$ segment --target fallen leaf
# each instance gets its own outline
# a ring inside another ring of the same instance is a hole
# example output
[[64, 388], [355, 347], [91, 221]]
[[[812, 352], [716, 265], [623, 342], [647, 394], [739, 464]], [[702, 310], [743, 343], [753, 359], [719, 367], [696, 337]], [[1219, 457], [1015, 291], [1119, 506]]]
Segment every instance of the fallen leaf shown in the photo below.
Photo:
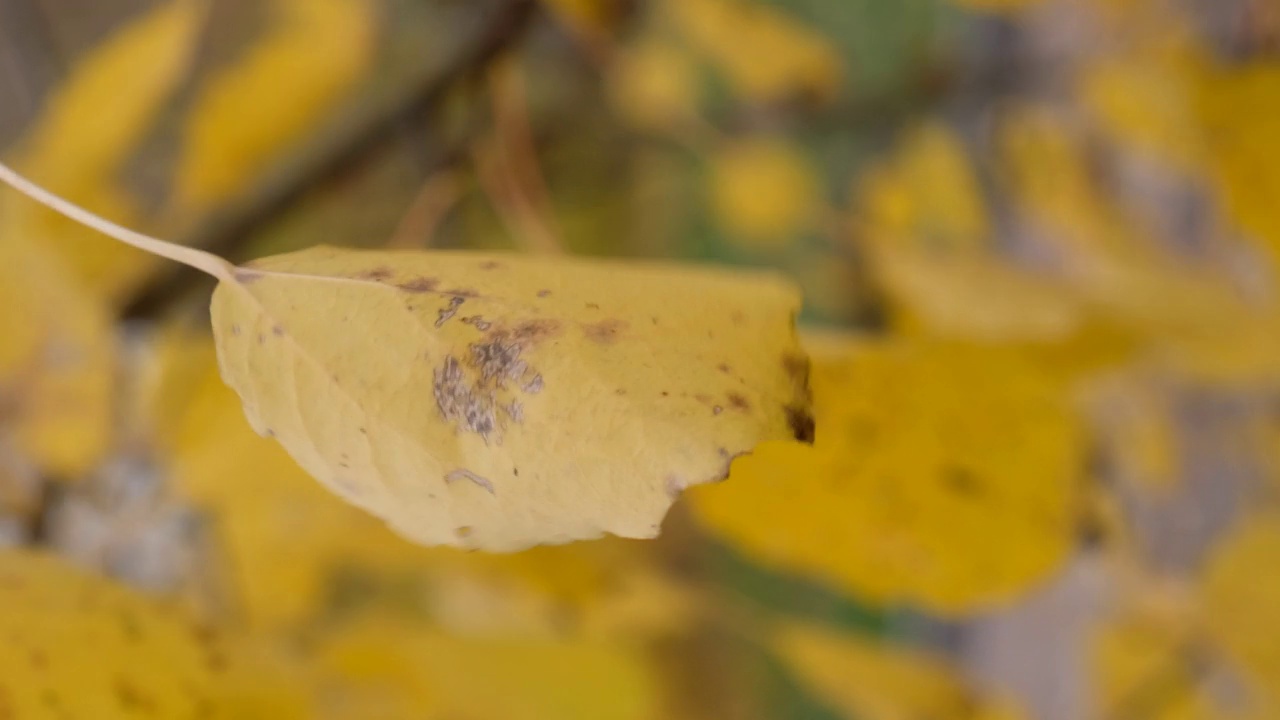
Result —
[[9, 550], [0, 552], [0, 630], [0, 705], [6, 719], [35, 720], [72, 717], [108, 720], [144, 716], [170, 718], [306, 718], [304, 697], [272, 684], [268, 676], [247, 674], [231, 642], [189, 621], [169, 607], [43, 554]]
[[813, 378], [818, 432], [813, 448], [770, 444], [736, 463], [727, 483], [690, 492], [690, 507], [703, 526], [766, 564], [824, 579], [862, 599], [886, 605], [909, 604], [951, 616], [1005, 602], [1045, 579], [1067, 558], [1076, 541], [1078, 503], [1086, 451], [1065, 384], [1023, 355], [1019, 347], [921, 340], [883, 341], [835, 338], [807, 344], [815, 359]]
[[941, 658], [927, 653], [879, 644], [834, 630], [806, 624], [791, 624], [782, 628], [776, 639], [777, 648], [802, 683], [852, 720], [1017, 720], [1027, 715], [1009, 701], [984, 697], [965, 685], [958, 673]]

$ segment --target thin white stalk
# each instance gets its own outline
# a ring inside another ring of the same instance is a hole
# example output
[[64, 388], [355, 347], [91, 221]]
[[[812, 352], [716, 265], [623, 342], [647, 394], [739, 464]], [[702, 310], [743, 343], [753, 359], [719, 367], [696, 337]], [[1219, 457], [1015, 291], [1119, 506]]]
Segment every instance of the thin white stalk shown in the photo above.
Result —
[[0, 162], [0, 180], [26, 196], [67, 217], [123, 243], [157, 256], [175, 261], [206, 273], [221, 281], [234, 282], [235, 267], [220, 257], [201, 250], [190, 248], [132, 231], [84, 209], [37, 185], [4, 164]]

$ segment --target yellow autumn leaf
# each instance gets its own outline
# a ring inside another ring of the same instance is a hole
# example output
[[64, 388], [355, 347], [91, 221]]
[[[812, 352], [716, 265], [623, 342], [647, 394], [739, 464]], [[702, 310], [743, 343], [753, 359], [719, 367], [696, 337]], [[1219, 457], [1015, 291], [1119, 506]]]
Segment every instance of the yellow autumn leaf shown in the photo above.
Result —
[[911, 604], [949, 615], [987, 607], [1011, 598], [1049, 576], [1069, 554], [1076, 540], [1078, 504], [1085, 454], [1078, 424], [1062, 381], [1029, 360], [1018, 347], [934, 341], [825, 341], [821, 347], [812, 344], [818, 435], [814, 447], [770, 445], [735, 463], [728, 482], [690, 492], [690, 509], [709, 530], [767, 564], [821, 578], [864, 599], [885, 604]]
[[711, 157], [710, 178], [710, 195], [716, 218], [732, 239], [750, 249], [765, 250], [791, 244], [814, 220], [821, 206], [822, 188], [808, 162], [798, 149], [781, 140], [771, 139], [750, 139], [730, 142]]
[[781, 628], [776, 637], [777, 649], [803, 684], [852, 720], [1018, 720], [1027, 716], [1011, 702], [983, 698], [966, 686], [956, 672], [940, 658], [922, 652], [890, 647], [821, 627], [803, 624], [792, 624]]
[[[87, 54], [58, 89], [28, 135], [18, 144], [16, 162], [25, 172], [56, 188], [69, 200], [119, 221], [137, 218], [137, 202], [121, 184], [120, 171], [137, 144], [146, 137], [152, 121], [183, 77], [195, 40], [202, 3], [195, 0], [172, 0], [155, 8]], [[103, 243], [96, 233], [50, 210], [35, 205], [14, 203], [0, 218], [0, 235], [22, 234], [60, 254], [74, 275], [91, 291], [117, 301], [142, 280], [155, 260], [136, 250], [114, 243]]]
[[211, 311], [223, 377], [240, 395], [254, 429], [279, 439], [296, 461], [335, 493], [385, 519], [396, 531], [420, 543], [505, 550], [602, 536], [654, 537], [670, 504], [684, 488], [725, 477], [731, 459], [766, 440], [808, 439], [813, 427], [807, 411], [806, 364], [791, 327], [799, 293], [774, 278], [671, 267], [497, 254], [362, 252], [318, 248], [255, 262], [216, 290]]
[[672, 43], [649, 40], [624, 50], [611, 69], [612, 81], [608, 88], [614, 105], [624, 117], [635, 126], [645, 129], [661, 129], [690, 119], [695, 116], [698, 93], [695, 70], [691, 59]]
[[475, 720], [520, 720], [524, 719], [657, 720], [659, 692], [654, 674], [640, 654], [617, 643], [529, 637], [466, 637], [449, 635], [431, 627], [383, 616], [363, 619], [337, 631], [319, 647], [321, 671], [328, 681], [320, 686], [329, 714], [320, 717], [396, 720], [427, 717], [463, 717]]
[[[26, 236], [0, 229], [0, 338], [0, 427], [14, 432], [16, 450], [30, 458], [41, 470], [58, 477], [76, 478], [94, 466], [107, 450], [111, 436], [111, 405], [114, 368], [113, 339], [108, 317], [95, 298], [89, 296], [58, 255]], [[16, 204], [2, 197], [1, 218]]]
[[671, 13], [677, 27], [688, 40], [692, 47], [704, 55], [723, 73], [735, 90], [749, 100], [759, 102], [775, 101], [799, 95], [829, 100], [838, 93], [843, 73], [839, 56], [826, 37], [766, 4], [740, 0], [680, 0], [664, 3], [664, 8]]
[[73, 717], [107, 720], [144, 715], [174, 719], [233, 718], [271, 720], [308, 717], [302, 697], [284, 688], [274, 688], [260, 675], [261, 686], [243, 672], [233, 646], [164, 606], [46, 555], [13, 550], [0, 551], [0, 636], [0, 715], [15, 720], [34, 720]]
[[185, 213], [197, 213], [238, 193], [329, 112], [367, 70], [375, 53], [376, 16], [373, 5], [361, 0], [271, 0], [273, 22], [270, 31], [236, 63], [213, 77], [189, 109], [184, 132], [183, 150], [177, 171], [176, 203]]
[[1273, 570], [1280, 553], [1280, 514], [1270, 511], [1246, 518], [1214, 552], [1209, 562], [1204, 580], [1205, 622], [1211, 635], [1274, 702], [1280, 704], [1280, 578]]
[[1084, 321], [1081, 305], [1058, 280], [1045, 274], [1026, 271], [999, 257], [992, 246], [992, 234], [985, 201], [971, 161], [957, 135], [941, 123], [925, 123], [907, 133], [891, 156], [862, 176], [853, 192], [862, 231], [860, 236], [878, 278], [889, 293], [896, 326], [902, 330], [986, 340], [1061, 340], [1078, 331]]

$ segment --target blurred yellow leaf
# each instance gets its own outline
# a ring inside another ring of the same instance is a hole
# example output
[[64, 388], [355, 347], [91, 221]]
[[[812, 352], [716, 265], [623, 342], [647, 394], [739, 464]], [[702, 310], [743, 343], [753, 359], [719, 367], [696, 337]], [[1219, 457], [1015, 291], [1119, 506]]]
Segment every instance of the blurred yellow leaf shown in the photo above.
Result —
[[925, 653], [886, 646], [818, 626], [795, 624], [784, 627], [777, 635], [777, 648], [805, 685], [852, 720], [1018, 720], [1027, 716], [1010, 703], [982, 698], [966, 687], [958, 675], [940, 658]]
[[322, 690], [329, 716], [335, 718], [357, 717], [384, 720], [457, 717], [475, 720], [518, 720], [525, 719], [656, 720], [658, 692], [653, 674], [640, 655], [620, 645], [543, 638], [450, 636], [426, 626], [388, 618], [368, 618], [338, 631], [321, 646], [321, 667], [330, 680]]
[[664, 4], [692, 46], [711, 60], [738, 92], [751, 101], [764, 102], [799, 96], [828, 100], [838, 94], [843, 72], [838, 54], [825, 37], [766, 4], [740, 0], [674, 0]]
[[1050, 276], [1020, 270], [996, 255], [984, 200], [976, 174], [960, 139], [944, 125], [930, 122], [908, 132], [892, 156], [863, 175], [855, 189], [854, 203], [858, 210], [863, 239], [878, 276], [893, 300], [896, 321], [901, 329], [979, 339], [1003, 340], [1012, 339], [1058, 340], [1072, 335], [1084, 320], [1078, 301]]
[[754, 250], [766, 250], [791, 244], [814, 220], [821, 207], [823, 190], [806, 158], [797, 147], [776, 139], [749, 139], [730, 142], [712, 156], [710, 174], [712, 207], [720, 224], [734, 241]]
[[1014, 12], [1033, 7], [1042, 2], [1042, 0], [949, 0], [952, 4], [972, 10], [984, 12]]
[[671, 42], [648, 40], [625, 50], [612, 68], [613, 78], [609, 86], [612, 101], [624, 118], [636, 126], [645, 129], [661, 129], [695, 117], [698, 93], [695, 70], [691, 59]]
[[184, 212], [200, 212], [243, 191], [274, 161], [320, 123], [368, 69], [376, 50], [374, 5], [360, 0], [273, 0], [269, 3], [274, 21], [266, 37], [249, 49], [245, 57], [214, 77], [189, 109], [184, 135], [183, 150], [177, 174], [177, 203]]
[[[155, 8], [89, 53], [72, 72], [19, 147], [17, 163], [25, 172], [77, 204], [125, 223], [137, 216], [137, 202], [120, 184], [119, 172], [135, 147], [147, 135], [151, 122], [182, 78], [195, 40], [201, 3], [193, 0], [173, 0]], [[52, 211], [32, 204], [15, 204], [0, 217], [0, 235], [22, 234], [59, 253], [74, 275], [90, 290], [115, 301], [143, 280], [154, 259], [117, 243], [104, 242], [96, 233]]]
[[0, 712], [14, 720], [75, 717], [108, 720], [142, 715], [175, 719], [220, 718], [282, 720], [307, 717], [301, 695], [246, 674], [231, 646], [163, 606], [45, 555], [9, 550], [0, 552], [0, 633], [6, 640], [0, 644]]
[[1212, 179], [1233, 220], [1264, 243], [1271, 253], [1273, 267], [1280, 268], [1280, 213], [1276, 212], [1275, 199], [1280, 196], [1280, 144], [1275, 140], [1280, 134], [1280, 65], [1258, 62], [1205, 72], [1198, 86], [1197, 105], [1204, 128]]
[[602, 536], [654, 537], [669, 506], [684, 488], [727, 475], [729, 459], [766, 440], [811, 439], [805, 364], [792, 328], [799, 293], [773, 276], [496, 254], [359, 252], [317, 248], [255, 262], [216, 290], [211, 311], [223, 377], [240, 395], [252, 425], [262, 434], [275, 435], [297, 461], [336, 494], [386, 520], [394, 529], [417, 542], [508, 551]]
[[922, 341], [867, 341], [809, 347], [815, 355], [814, 386], [818, 434], [813, 448], [767, 444], [751, 456], [736, 460], [728, 482], [690, 492], [691, 508], [707, 528], [769, 564], [817, 576], [866, 599], [885, 604], [909, 603], [948, 615], [981, 608], [1009, 599], [1049, 576], [1074, 547], [1085, 451], [1064, 385], [1013, 347]]
[[1207, 568], [1204, 585], [1205, 621], [1212, 636], [1270, 697], [1273, 702], [1280, 703], [1280, 575], [1273, 571], [1280, 552], [1280, 514], [1268, 512], [1248, 518], [1215, 550]]
[[1100, 376], [1089, 382], [1086, 391], [1098, 439], [1116, 476], [1123, 481], [1154, 490], [1172, 490], [1179, 483], [1181, 468], [1177, 421], [1172, 388], [1163, 385], [1148, 373], [1135, 373]]
[[[105, 454], [111, 438], [111, 405], [114, 362], [111, 326], [102, 307], [80, 287], [80, 282], [62, 263], [62, 257], [29, 237], [0, 228], [0, 338], [0, 425], [14, 429], [17, 449], [31, 458], [41, 469], [56, 476], [76, 478], [91, 468]], [[3, 202], [2, 218], [15, 203]]]

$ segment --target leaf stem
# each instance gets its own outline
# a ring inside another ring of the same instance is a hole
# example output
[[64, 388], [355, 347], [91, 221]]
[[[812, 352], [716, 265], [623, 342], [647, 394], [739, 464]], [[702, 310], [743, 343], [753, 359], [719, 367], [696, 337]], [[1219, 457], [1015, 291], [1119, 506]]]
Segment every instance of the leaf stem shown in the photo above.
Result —
[[123, 227], [68, 201], [37, 185], [4, 164], [0, 162], [0, 180], [26, 196], [71, 219], [121, 242], [154, 255], [181, 263], [206, 273], [221, 281], [234, 282], [234, 266], [220, 257], [194, 248], [190, 248], [139, 233]]

